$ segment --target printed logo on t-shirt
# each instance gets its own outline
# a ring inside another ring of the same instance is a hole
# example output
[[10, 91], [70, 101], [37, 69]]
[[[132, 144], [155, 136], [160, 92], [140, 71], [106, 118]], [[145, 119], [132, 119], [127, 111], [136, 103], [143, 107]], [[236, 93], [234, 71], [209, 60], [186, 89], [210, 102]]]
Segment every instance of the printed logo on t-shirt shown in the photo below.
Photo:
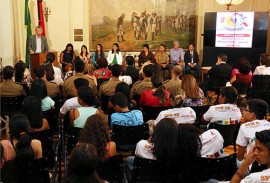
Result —
[[259, 178], [261, 178], [261, 181], [270, 181], [270, 176], [263, 176], [263, 175]]
[[264, 124], [262, 124], [258, 121], [255, 121], [251, 122], [247, 123], [246, 122], [245, 127], [250, 128], [255, 128], [259, 126], [270, 126], [270, 122], [268, 125], [268, 123]]

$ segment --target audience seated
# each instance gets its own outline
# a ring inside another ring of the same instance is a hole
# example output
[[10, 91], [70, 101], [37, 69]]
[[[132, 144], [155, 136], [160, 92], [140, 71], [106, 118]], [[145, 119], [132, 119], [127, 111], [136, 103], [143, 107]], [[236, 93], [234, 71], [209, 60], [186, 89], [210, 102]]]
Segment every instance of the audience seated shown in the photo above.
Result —
[[223, 124], [230, 124], [231, 121], [235, 121], [235, 123], [236, 123], [240, 122], [241, 116], [241, 112], [237, 105], [238, 95], [237, 90], [233, 87], [221, 87], [220, 92], [219, 99], [218, 97], [219, 103], [219, 104], [210, 107], [207, 112], [203, 115], [202, 120], [208, 122], [209, 123], [217, 122]]
[[231, 78], [230, 83], [236, 82], [241, 83], [251, 83], [252, 79], [251, 65], [250, 64], [247, 58], [243, 57], [239, 59], [238, 65], [236, 69], [233, 69], [232, 74], [232, 75], [234, 74], [235, 75]]
[[55, 61], [55, 57], [54, 53], [48, 53], [46, 57], [46, 61], [48, 61], [52, 64], [55, 76], [59, 78], [62, 78], [63, 76], [62, 72], [60, 68], [53, 65], [54, 61]]
[[172, 107], [175, 107], [172, 109], [170, 109], [160, 112], [157, 118], [155, 119], [154, 124], [155, 126], [161, 119], [166, 118], [173, 118], [178, 124], [183, 123], [187, 123], [192, 124], [195, 122], [196, 118], [196, 114], [194, 110], [192, 108], [188, 107], [182, 107], [183, 102], [185, 98], [185, 94], [183, 90], [179, 89], [177, 90], [173, 90], [170, 94], [170, 100]]
[[[254, 72], [253, 75], [270, 75], [270, 55], [268, 54], [261, 54], [260, 57], [260, 65], [256, 67]], [[267, 67], [266, 65], [267, 62]]]
[[52, 66], [51, 62], [47, 61], [43, 63], [42, 66], [45, 71], [46, 75], [47, 82], [48, 81], [54, 83], [56, 83], [59, 87], [60, 85], [62, 86], [64, 82], [62, 78], [57, 75], [56, 76], [54, 72], [53, 65]]
[[169, 98], [170, 93], [167, 89], [166, 91], [165, 88], [162, 84], [162, 78], [158, 75], [153, 75], [151, 78], [152, 86], [153, 84], [153, 89], [144, 91], [141, 96], [140, 99], [140, 105], [141, 107], [146, 106], [155, 107], [170, 106], [170, 96]]
[[80, 134], [79, 140], [79, 144], [82, 143], [88, 143], [92, 144], [96, 147], [99, 161], [104, 161], [109, 158], [115, 155], [116, 155], [116, 144], [112, 141], [110, 139], [109, 128], [108, 123], [104, 122], [103, 116], [95, 114], [95, 115], [90, 116], [86, 121], [85, 125]]
[[94, 69], [94, 65], [92, 64], [87, 63], [89, 62], [85, 62], [84, 75], [89, 78], [93, 80], [96, 86], [98, 85], [97, 82], [97, 80], [94, 74], [93, 73]]
[[132, 86], [132, 79], [128, 74], [127, 76], [122, 68], [122, 71], [119, 77], [119, 80], [126, 83], [131, 86]]
[[[78, 101], [78, 97], [77, 96], [72, 98], [71, 98], [65, 101], [65, 102], [61, 108], [60, 109], [59, 115], [60, 119], [63, 119], [65, 114], [67, 114], [71, 109], [75, 109], [81, 107], [81, 106]], [[89, 86], [89, 81], [83, 78], [79, 78], [74, 80], [74, 84], [76, 91], [77, 94], [78, 89], [84, 86]]]
[[170, 80], [164, 81], [163, 84], [166, 89], [167, 90], [171, 92], [173, 90], [181, 88], [181, 80], [179, 79], [182, 74], [182, 70], [181, 66], [177, 65], [176, 66], [175, 65], [171, 71], [171, 75], [172, 79]]
[[135, 60], [133, 56], [127, 56], [125, 57], [125, 61], [127, 65], [127, 66], [125, 70], [125, 73], [126, 75], [131, 77], [132, 79], [132, 84], [133, 84], [138, 80], [139, 76], [139, 72], [134, 66]]
[[106, 67], [108, 67], [108, 63], [106, 59], [107, 58], [101, 57], [103, 58], [99, 58], [97, 64], [98, 62], [98, 69], [94, 70], [94, 73], [93, 73], [96, 78], [99, 79], [106, 79], [111, 77], [111, 71]]
[[98, 154], [96, 149], [94, 145], [87, 143], [79, 143], [79, 144], [75, 146], [71, 153], [70, 158], [68, 165], [67, 177], [66, 178], [65, 183], [78, 183], [76, 182], [84, 183], [88, 183], [92, 182], [99, 183], [106, 183], [106, 181], [102, 180], [97, 173], [96, 170], [98, 163]]
[[41, 66], [39, 66], [34, 69], [35, 76], [39, 79], [41, 79], [45, 82], [47, 90], [47, 93], [49, 97], [55, 97], [60, 95], [61, 94], [60, 91], [59, 86], [55, 83], [51, 82], [50, 83], [47, 79], [46, 73], [43, 67]]
[[105, 96], [112, 96], [114, 94], [116, 85], [121, 82], [119, 79], [119, 77], [121, 73], [122, 69], [120, 65], [116, 64], [115, 64], [111, 67], [112, 75], [112, 76], [110, 80], [106, 82], [103, 82], [100, 87], [99, 90], [99, 95], [100, 97], [104, 95]]
[[31, 139], [32, 138], [26, 134], [29, 132], [29, 122], [27, 118], [27, 117], [22, 114], [14, 114], [10, 119], [9, 124], [10, 136], [10, 140], [2, 140], [1, 143], [4, 150], [3, 151], [3, 158], [4, 162], [6, 162], [10, 160], [15, 160], [16, 165], [19, 169], [24, 168], [23, 165], [30, 162], [35, 159], [38, 159], [42, 157], [42, 148], [41, 143], [39, 140]]
[[1, 83], [0, 84], [0, 95], [3, 96], [17, 96], [26, 95], [25, 90], [24, 92], [23, 86], [20, 85], [13, 82], [12, 80], [13, 74], [14, 76], [14, 71], [13, 67], [9, 66], [5, 66], [3, 69], [3, 77], [4, 81]]
[[[244, 161], [232, 178], [230, 182], [230, 183], [251, 182], [255, 183], [256, 182], [269, 182], [270, 168], [270, 131], [269, 129], [261, 131], [255, 133], [255, 147], [252, 147], [252, 148], [246, 156]], [[249, 167], [255, 160], [261, 165], [266, 165], [267, 167], [268, 168], [260, 172], [252, 173], [249, 175], [245, 177], [245, 174], [249, 168]]]
[[248, 122], [244, 124], [240, 127], [237, 138], [236, 143], [239, 147], [237, 155], [238, 160], [241, 161], [245, 158], [244, 157], [245, 151], [249, 152], [254, 144], [255, 138], [255, 133], [263, 130], [270, 129], [270, 122], [264, 119], [268, 111], [268, 105], [262, 100], [256, 99], [252, 99], [247, 102], [247, 105], [243, 113], [243, 118]]
[[84, 72], [85, 64], [83, 61], [78, 58], [76, 58], [75, 61], [75, 75], [74, 75], [70, 77], [66, 80], [64, 82], [62, 90], [62, 95], [63, 93], [64, 98], [67, 98], [67, 96], [71, 97], [75, 97], [76, 96], [76, 92], [74, 92], [74, 80], [78, 78], [83, 78], [88, 80], [89, 82], [89, 87], [91, 87], [95, 93], [96, 91], [96, 85], [93, 79], [89, 78], [90, 77], [85, 76], [83, 72]]
[[196, 78], [195, 80], [194, 76], [187, 74], [189, 75], [185, 75], [182, 80], [181, 87], [184, 90], [186, 97], [183, 103], [183, 106], [202, 106], [203, 104], [204, 93], [201, 88], [197, 85]]
[[143, 73], [142, 75], [143, 79], [142, 81], [138, 81], [134, 83], [130, 93], [131, 99], [135, 99], [134, 98], [135, 95], [139, 96], [145, 91], [153, 88], [152, 81], [151, 83], [151, 78], [154, 72], [154, 66], [152, 65], [146, 65], [143, 69]]
[[97, 98], [94, 92], [91, 88], [87, 86], [82, 86], [84, 87], [80, 87], [78, 91], [78, 101], [81, 106], [81, 107], [74, 109], [73, 108], [70, 112], [70, 121], [72, 125], [73, 126], [79, 128], [83, 128], [87, 118], [95, 114], [100, 114], [101, 112], [100, 110], [94, 107], [97, 103]]
[[[185, 53], [184, 58], [186, 69], [186, 74], [192, 74], [196, 79], [199, 75], [200, 71], [199, 60], [199, 56], [196, 50], [194, 50], [194, 46], [192, 42], [191, 45], [190, 43], [188, 49]], [[192, 69], [195, 72], [191, 72]]]
[[31, 83], [32, 81], [32, 80], [29, 69], [25, 67], [27, 66], [26, 65], [23, 61], [19, 60], [14, 66], [15, 72], [15, 82], [19, 84], [22, 83]]
[[43, 118], [41, 106], [41, 100], [38, 98], [34, 96], [29, 96], [24, 99], [21, 112], [23, 114], [28, 118], [29, 122], [30, 129], [28, 130], [31, 132], [36, 132], [46, 130], [50, 128], [49, 125], [48, 121], [44, 118]]
[[121, 93], [116, 93], [110, 98], [110, 102], [111, 102], [114, 108], [115, 111], [116, 112], [111, 115], [111, 126], [112, 128], [114, 124], [124, 126], [135, 126], [140, 125], [144, 123], [143, 118], [142, 112], [139, 110], [132, 110], [130, 111], [128, 107], [128, 101], [125, 95]]
[[41, 100], [41, 105], [42, 111], [47, 111], [53, 109], [54, 109], [55, 102], [47, 95], [47, 90], [46, 85], [44, 80], [40, 79], [37, 79], [33, 81], [30, 93], [31, 96], [34, 96]]

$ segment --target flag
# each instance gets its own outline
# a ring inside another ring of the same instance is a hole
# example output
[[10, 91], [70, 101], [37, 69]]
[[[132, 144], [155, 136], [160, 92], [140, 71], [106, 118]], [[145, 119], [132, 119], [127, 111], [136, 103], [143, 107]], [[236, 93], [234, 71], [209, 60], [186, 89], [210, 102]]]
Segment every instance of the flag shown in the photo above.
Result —
[[42, 35], [45, 36], [46, 35], [45, 30], [44, 20], [43, 15], [42, 0], [37, 0], [38, 4], [38, 14], [39, 22], [39, 26], [41, 26], [43, 30]]
[[31, 27], [31, 22], [30, 13], [28, 5], [28, 0], [25, 0], [25, 24], [27, 31], [26, 46], [26, 55], [25, 62], [28, 67], [30, 63], [30, 55], [27, 42], [29, 38], [32, 34]]

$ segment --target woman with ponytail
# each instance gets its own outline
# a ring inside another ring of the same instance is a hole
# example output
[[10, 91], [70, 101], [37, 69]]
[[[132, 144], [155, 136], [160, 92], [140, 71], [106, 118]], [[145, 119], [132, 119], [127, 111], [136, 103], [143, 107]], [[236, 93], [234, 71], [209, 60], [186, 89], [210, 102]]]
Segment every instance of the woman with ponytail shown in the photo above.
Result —
[[140, 105], [142, 106], [159, 107], [166, 106], [170, 106], [170, 96], [169, 98], [170, 92], [164, 89], [166, 88], [162, 85], [162, 78], [158, 75], [153, 75], [151, 78], [152, 86], [153, 84], [153, 89], [144, 91], [141, 96], [140, 101]]
[[27, 135], [27, 134], [29, 130], [29, 122], [26, 116], [22, 114], [14, 114], [10, 119], [9, 125], [10, 135], [10, 140], [5, 140], [1, 141], [1, 144], [3, 148], [3, 158], [4, 162], [15, 159], [15, 162], [19, 169], [21, 167], [26, 163], [33, 161], [31, 160], [37, 159], [42, 157], [42, 149], [41, 142], [38, 140], [32, 140], [30, 136]]

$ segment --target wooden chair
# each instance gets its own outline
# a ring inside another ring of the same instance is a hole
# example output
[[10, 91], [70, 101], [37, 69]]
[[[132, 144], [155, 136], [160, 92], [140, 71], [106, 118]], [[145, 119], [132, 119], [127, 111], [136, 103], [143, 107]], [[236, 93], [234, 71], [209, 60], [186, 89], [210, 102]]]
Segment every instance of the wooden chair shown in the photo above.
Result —
[[231, 179], [237, 169], [236, 162], [236, 153], [232, 154], [225, 157], [215, 158], [200, 158], [199, 162], [200, 168], [200, 173], [199, 171], [200, 177], [200, 181], [206, 181], [210, 179], [216, 179], [221, 181], [222, 180], [227, 180], [227, 181]]
[[71, 152], [71, 151], [75, 146], [78, 142], [80, 133], [82, 129], [83, 128], [70, 127], [67, 134], [67, 152]]
[[23, 101], [25, 97], [25, 96], [8, 97], [1, 96], [1, 113], [2, 115], [6, 115], [10, 116], [20, 111], [22, 106]]
[[119, 183], [123, 182], [124, 178], [123, 165], [122, 167], [123, 162], [123, 158], [122, 154], [119, 154], [112, 157], [111, 157], [105, 161], [104, 162], [100, 162], [98, 165], [97, 171], [100, 177], [105, 180], [111, 182], [119, 182]]
[[171, 108], [171, 106], [165, 107], [155, 107], [145, 106], [141, 108], [144, 110], [142, 110], [144, 121], [147, 122], [147, 121], [153, 119], [151, 120], [155, 120], [158, 116], [160, 112]]
[[214, 123], [210, 123], [208, 130], [209, 129], [215, 129], [220, 132], [224, 140], [224, 147], [226, 147], [230, 145], [233, 145], [234, 147], [234, 152], [236, 152], [236, 140], [240, 126], [240, 123], [236, 124], [225, 125]]
[[57, 131], [57, 127], [58, 115], [59, 110], [53, 109], [51, 109], [47, 111], [43, 111], [42, 113], [44, 118], [48, 121], [50, 128], [51, 132], [53, 132]]
[[[112, 130], [112, 140], [117, 144], [117, 148], [123, 149], [127, 149], [134, 150], [138, 142], [143, 139], [148, 139], [149, 137], [149, 128], [148, 124], [142, 124], [144, 125], [132, 126], [127, 126], [113, 125]], [[122, 146], [129, 146], [126, 148], [119, 148]]]

